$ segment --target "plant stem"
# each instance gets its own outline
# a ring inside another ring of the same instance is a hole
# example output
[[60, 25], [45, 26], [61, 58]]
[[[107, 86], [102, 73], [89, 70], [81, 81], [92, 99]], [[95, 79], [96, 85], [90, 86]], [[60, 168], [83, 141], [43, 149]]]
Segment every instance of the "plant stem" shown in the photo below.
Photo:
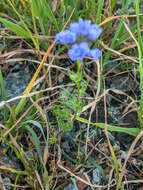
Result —
[[[77, 96], [79, 102], [80, 96], [80, 79], [78, 79], [77, 82], [76, 86], [77, 84]], [[77, 76], [81, 75], [80, 74], [80, 70], [81, 64], [80, 60], [77, 60]]]

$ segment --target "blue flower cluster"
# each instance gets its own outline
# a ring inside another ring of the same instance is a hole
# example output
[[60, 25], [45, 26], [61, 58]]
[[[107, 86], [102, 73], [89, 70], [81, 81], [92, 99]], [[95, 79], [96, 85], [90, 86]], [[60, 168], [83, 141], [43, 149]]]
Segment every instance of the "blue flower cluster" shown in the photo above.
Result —
[[60, 33], [56, 34], [55, 40], [60, 42], [63, 44], [73, 44], [71, 49], [68, 52], [68, 54], [72, 61], [81, 60], [86, 56], [90, 57], [94, 59], [94, 61], [97, 61], [102, 54], [102, 53], [103, 52], [96, 48], [91, 50], [89, 47], [88, 42], [82, 42], [78, 44], [76, 41], [77, 40], [79, 36], [86, 39], [86, 40], [88, 39], [90, 41], [97, 40], [101, 34], [103, 30], [102, 28], [99, 28], [97, 24], [92, 24], [90, 20], [84, 20], [80, 18], [78, 22], [70, 23], [70, 29], [68, 30], [61, 31]]

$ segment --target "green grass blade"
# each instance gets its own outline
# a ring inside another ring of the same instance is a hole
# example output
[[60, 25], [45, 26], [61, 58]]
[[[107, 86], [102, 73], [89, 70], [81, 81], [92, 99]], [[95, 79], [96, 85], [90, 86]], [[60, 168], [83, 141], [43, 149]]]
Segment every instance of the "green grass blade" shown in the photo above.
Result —
[[[126, 33], [121, 36], [120, 35], [120, 40], [116, 41], [114, 48], [115, 46], [115, 48], [119, 46], [129, 38], [129, 34], [127, 31]], [[131, 32], [133, 33], [136, 29], [136, 24], [130, 28]]]
[[34, 16], [38, 18], [40, 21], [43, 16], [42, 11], [41, 1], [37, 0], [33, 0], [31, 1], [34, 12]]
[[9, 28], [18, 35], [26, 38], [31, 38], [31, 37], [27, 31], [22, 28], [22, 27], [17, 24], [12, 23], [14, 22], [8, 21], [8, 20], [1, 17], [0, 18], [0, 22], [2, 22], [5, 26]]
[[[117, 28], [114, 36], [110, 45], [111, 50], [112, 49], [116, 49], [114, 48], [118, 46], [117, 45], [118, 41], [117, 39], [119, 39], [119, 43], [118, 45], [122, 43], [120, 43], [120, 38], [121, 38], [123, 34], [124, 28], [122, 21], [120, 21]], [[122, 9], [123, 13], [121, 14], [128, 14], [128, 7], [131, 1], [132, 0], [126, 0], [128, 1], [123, 0], [122, 3]], [[113, 52], [109, 51], [104, 55], [104, 60], [105, 62], [109, 60], [112, 53]]]
[[[120, 22], [118, 26], [115, 34], [113, 38], [111, 43], [110, 48], [114, 49], [114, 47], [117, 41], [118, 35], [119, 37], [123, 30], [123, 24], [120, 20]], [[111, 53], [109, 50], [105, 55], [104, 61], [107, 62], [109, 59], [111, 55]]]
[[16, 13], [24, 27], [27, 32], [28, 34], [29, 32], [29, 35], [34, 44], [35, 47], [38, 51], [38, 47], [39, 47], [36, 40], [35, 41], [35, 37], [33, 37], [33, 36], [27, 25], [24, 21], [19, 13], [14, 6], [10, 0], [8, 0], [8, 2], [13, 9], [15, 13]]
[[[112, 131], [117, 132], [121, 132], [126, 133], [128, 134], [136, 137], [141, 131], [141, 129], [137, 128], [128, 128], [115, 126], [109, 125], [107, 125], [108, 130], [112, 132]], [[103, 123], [96, 123], [90, 122], [87, 120], [83, 118], [79, 117], [75, 118], [79, 121], [83, 122], [84, 123], [96, 126], [102, 129], [106, 128], [105, 127], [105, 124]]]
[[140, 104], [140, 112], [142, 118], [143, 115], [143, 40], [141, 35], [140, 22], [140, 18], [139, 13], [140, 15], [139, 6], [139, 2], [140, 1], [136, 0], [136, 7], [137, 23], [137, 29], [138, 39], [138, 43], [139, 59], [139, 64], [140, 80], [140, 89], [141, 93]]
[[142, 85], [143, 81], [143, 54], [142, 54], [139, 42], [137, 41], [130, 29], [125, 22], [126, 21], [122, 21], [128, 32], [132, 38], [135, 42], [137, 46], [138, 50], [139, 58], [139, 64], [140, 80], [140, 89], [141, 93], [140, 104], [140, 109], [141, 110], [137, 111], [138, 117], [140, 123], [140, 127], [143, 128], [143, 123], [142, 119], [143, 111], [143, 83]]
[[49, 178], [47, 169], [45, 168], [44, 167], [44, 172], [43, 179], [45, 186], [45, 190], [50, 190], [49, 182]]
[[140, 22], [140, 13], [139, 6], [139, 2], [140, 1], [136, 0], [136, 8], [137, 22], [137, 29], [138, 37], [138, 41], [141, 51], [143, 57], [143, 40], [141, 35]]
[[42, 127], [40, 123], [36, 121], [32, 120], [27, 120], [29, 121], [26, 121], [20, 124], [22, 125], [29, 124], [29, 123], [34, 125], [35, 127], [39, 128], [43, 136], [45, 142], [46, 144], [46, 138]]
[[110, 13], [111, 15], [117, 2], [117, 0], [111, 0], [110, 11]]
[[41, 165], [42, 165], [42, 154], [41, 153], [40, 142], [38, 138], [36, 133], [35, 132], [30, 126], [26, 125], [25, 127], [31, 134], [33, 138], [33, 139], [37, 152]]
[[50, 7], [50, 6], [46, 0], [44, 0], [45, 7], [46, 9], [47, 15], [50, 20], [55, 26], [58, 32], [62, 29], [62, 26], [59, 26], [59, 25], [56, 18], [55, 17], [53, 13], [51, 8]]
[[[43, 1], [36, 0], [32, 0], [31, 5], [31, 9], [32, 9], [31, 11], [34, 18], [31, 20], [36, 20], [37, 17], [38, 19], [43, 36], [44, 35], [46, 35], [44, 26], [44, 22], [47, 16], [47, 14], [45, 14], [45, 7]], [[34, 26], [35, 30], [34, 28], [35, 32], [37, 30]], [[35, 23], [37, 22], [35, 21], [34, 21]], [[46, 22], [47, 24], [47, 19]]]
[[95, 17], [96, 22], [94, 23], [99, 24], [101, 21], [102, 9], [104, 4], [104, 0], [98, 0], [98, 4], [97, 2], [98, 6], [96, 15], [96, 19]]
[[101, 173], [103, 178], [106, 183], [107, 181], [106, 176], [103, 169], [100, 165], [96, 163], [94, 159], [92, 157], [88, 157], [88, 161], [94, 165], [100, 172]]
[[[2, 100], [5, 101], [7, 100], [5, 88], [4, 82], [1, 70], [1, 67], [0, 69], [0, 80], [1, 94]], [[5, 122], [8, 118], [8, 109], [5, 105], [3, 109], [2, 109], [4, 116], [4, 117]]]

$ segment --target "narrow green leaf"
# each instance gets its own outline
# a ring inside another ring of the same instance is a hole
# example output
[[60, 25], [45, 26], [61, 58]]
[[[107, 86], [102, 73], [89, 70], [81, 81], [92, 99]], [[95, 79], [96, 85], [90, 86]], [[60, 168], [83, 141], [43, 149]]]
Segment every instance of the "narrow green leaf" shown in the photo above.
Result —
[[96, 16], [96, 22], [98, 25], [101, 21], [101, 14], [102, 16], [101, 12], [102, 14], [102, 9], [104, 4], [104, 0], [98, 0], [98, 6]]
[[[107, 129], [110, 131], [119, 132], [123, 132], [136, 137], [141, 131], [141, 129], [137, 128], [128, 128], [115, 126], [109, 125], [107, 125]], [[87, 120], [83, 118], [79, 117], [75, 119], [77, 119], [77, 120], [82, 122], [85, 123], [96, 126], [103, 129], [105, 128], [105, 124], [103, 123], [96, 123], [90, 122]]]
[[[1, 94], [2, 100], [5, 101], [7, 100], [5, 88], [4, 82], [1, 70], [1, 67], [0, 69], [0, 82]], [[8, 118], [8, 109], [5, 105], [3, 109], [2, 109], [4, 116], [4, 117], [5, 122]]]
[[58, 31], [60, 31], [61, 27], [59, 27], [57, 20], [54, 15], [47, 1], [45, 0], [44, 0], [44, 4], [45, 4], [47, 10], [45, 11], [47, 11], [47, 15], [48, 17], [51, 21], [51, 23], [52, 21]]
[[38, 19], [42, 19], [41, 18], [43, 14], [41, 14], [41, 4], [39, 0], [38, 1], [36, 0], [32, 0], [32, 4], [35, 18], [36, 17], [38, 17]]
[[110, 11], [111, 15], [117, 2], [117, 0], [111, 0]]
[[35, 127], [39, 128], [43, 136], [43, 137], [46, 144], [46, 138], [42, 127], [40, 123], [36, 121], [32, 120], [27, 120], [29, 121], [26, 121], [20, 124], [23, 125], [30, 123], [34, 125]]
[[23, 31], [25, 35], [25, 31], [27, 32], [26, 37], [28, 34], [28, 38], [32, 38], [31, 39], [33, 42], [36, 49], [38, 50], [39, 47], [36, 40], [35, 39], [32, 34], [26, 23], [24, 21], [22, 17], [16, 9], [13, 4], [10, 0], [7, 0], [10, 5], [13, 9], [15, 13], [16, 13], [19, 18], [25, 29], [26, 30]]
[[27, 125], [27, 126], [24, 127], [31, 133], [31, 134], [33, 138], [34, 143], [37, 151], [38, 155], [41, 165], [42, 165], [42, 158], [40, 144], [39, 140], [36, 133], [35, 132], [31, 127]]
[[[140, 104], [140, 108], [141, 118], [143, 115], [143, 41], [141, 33], [140, 22], [140, 13], [139, 6], [139, 2], [140, 1], [136, 0], [136, 8], [137, 22], [137, 26], [138, 42], [138, 46], [139, 60], [139, 64], [140, 80], [140, 89], [141, 93]], [[142, 124], [141, 125], [142, 127]]]
[[25, 30], [20, 26], [19, 25], [7, 20], [8, 19], [5, 19], [1, 17], [0, 18], [0, 22], [2, 22], [5, 26], [9, 28], [18, 35], [26, 38], [31, 38], [31, 37], [27, 31]]

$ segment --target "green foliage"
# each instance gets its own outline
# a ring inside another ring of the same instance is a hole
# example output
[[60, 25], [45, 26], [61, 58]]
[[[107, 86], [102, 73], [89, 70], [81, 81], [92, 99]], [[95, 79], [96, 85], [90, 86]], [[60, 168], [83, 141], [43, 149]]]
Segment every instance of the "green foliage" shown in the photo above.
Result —
[[[84, 106], [84, 101], [80, 98], [84, 95], [88, 85], [88, 82], [83, 81], [83, 77], [81, 69], [81, 65], [80, 61], [77, 61], [77, 73], [76, 73], [69, 71], [68, 73], [70, 78], [76, 85], [76, 89], [73, 90], [73, 93], [72, 93], [66, 89], [63, 89], [62, 92], [62, 96], [59, 100], [59, 105], [58, 105], [54, 108], [53, 112], [56, 116], [59, 127], [65, 130], [69, 130], [72, 127], [73, 123], [73, 122], [78, 115], [79, 117], [81, 113]], [[72, 115], [74, 115], [74, 118], [72, 118]]]
[[67, 109], [66, 105], [62, 105], [62, 103], [61, 101], [61, 105], [57, 105], [54, 109], [53, 112], [56, 116], [56, 117], [58, 124], [59, 128], [63, 129], [64, 130], [68, 130], [72, 127], [73, 123], [72, 119], [71, 118], [72, 111], [68, 108]]
[[29, 33], [20, 26], [19, 25], [7, 20], [8, 19], [1, 18], [0, 16], [0, 22], [1, 22], [7, 27], [11, 29], [11, 31], [15, 32], [17, 35], [27, 38], [30, 38], [31, 36]]
[[[119, 48], [123, 41], [126, 41], [128, 39], [129, 35], [128, 33], [124, 33], [124, 31], [125, 29], [123, 24], [121, 20], [120, 20], [114, 33], [115, 33], [114, 36], [111, 41], [110, 46], [111, 49], [114, 49], [118, 47]], [[122, 2], [122, 6], [120, 11], [122, 11], [121, 15], [122, 14], [126, 14], [129, 15], [129, 11], [128, 7], [132, 1], [130, 0], [126, 0], [128, 1], [123, 0]], [[107, 51], [104, 55], [104, 60], [105, 62], [109, 60], [111, 56], [112, 52], [111, 51]], [[135, 24], [132, 28], [132, 30], [135, 30], [136, 28]], [[114, 4], [114, 1], [111, 2]], [[113, 6], [112, 4], [111, 7]], [[108, 23], [107, 26], [109, 25]]]
[[54, 107], [53, 112], [55, 114], [58, 124], [59, 128], [60, 128], [64, 130], [69, 130], [73, 125], [73, 124], [74, 118], [73, 120], [72, 115], [74, 115], [74, 117], [79, 116], [81, 114], [83, 106], [84, 106], [84, 101], [78, 99], [77, 94], [74, 95], [66, 89], [63, 89], [62, 92], [62, 96], [59, 100], [59, 104]]
[[32, 7], [35, 18], [37, 18], [39, 22], [42, 33], [44, 35], [48, 34], [48, 19], [54, 24], [58, 32], [59, 31], [61, 30], [59, 29], [60, 27], [58, 24], [54, 14], [52, 11], [52, 10], [49, 4], [46, 0], [32, 0]]
[[40, 142], [38, 138], [36, 133], [35, 132], [30, 126], [26, 125], [25, 127], [31, 134], [33, 138], [34, 143], [37, 151], [38, 155], [41, 165], [42, 165], [42, 157], [41, 153]]
[[[0, 82], [1, 96], [3, 101], [6, 101], [7, 99], [5, 88], [4, 82], [1, 70], [1, 67], [0, 69]], [[4, 108], [2, 110], [4, 117], [4, 121], [7, 121], [8, 117], [8, 109], [5, 105]]]
[[[139, 64], [140, 80], [140, 89], [141, 93], [140, 106], [140, 113], [142, 118], [143, 116], [143, 36], [141, 35], [140, 20], [140, 13], [139, 6], [139, 2], [140, 1], [136, 0], [136, 6], [137, 22], [137, 26], [138, 42], [138, 46], [139, 60]], [[143, 125], [142, 123], [142, 127], [143, 129]], [[142, 122], [142, 119], [141, 120]]]
[[[112, 132], [112, 131], [115, 132], [121, 132], [126, 133], [135, 137], [141, 132], [141, 129], [137, 128], [128, 128], [116, 126], [110, 125], [108, 123], [107, 128], [108, 130]], [[99, 128], [103, 129], [105, 128], [105, 124], [103, 123], [96, 123], [90, 122], [86, 119], [78, 117], [76, 118], [79, 122], [80, 121], [84, 123], [99, 127]]]

